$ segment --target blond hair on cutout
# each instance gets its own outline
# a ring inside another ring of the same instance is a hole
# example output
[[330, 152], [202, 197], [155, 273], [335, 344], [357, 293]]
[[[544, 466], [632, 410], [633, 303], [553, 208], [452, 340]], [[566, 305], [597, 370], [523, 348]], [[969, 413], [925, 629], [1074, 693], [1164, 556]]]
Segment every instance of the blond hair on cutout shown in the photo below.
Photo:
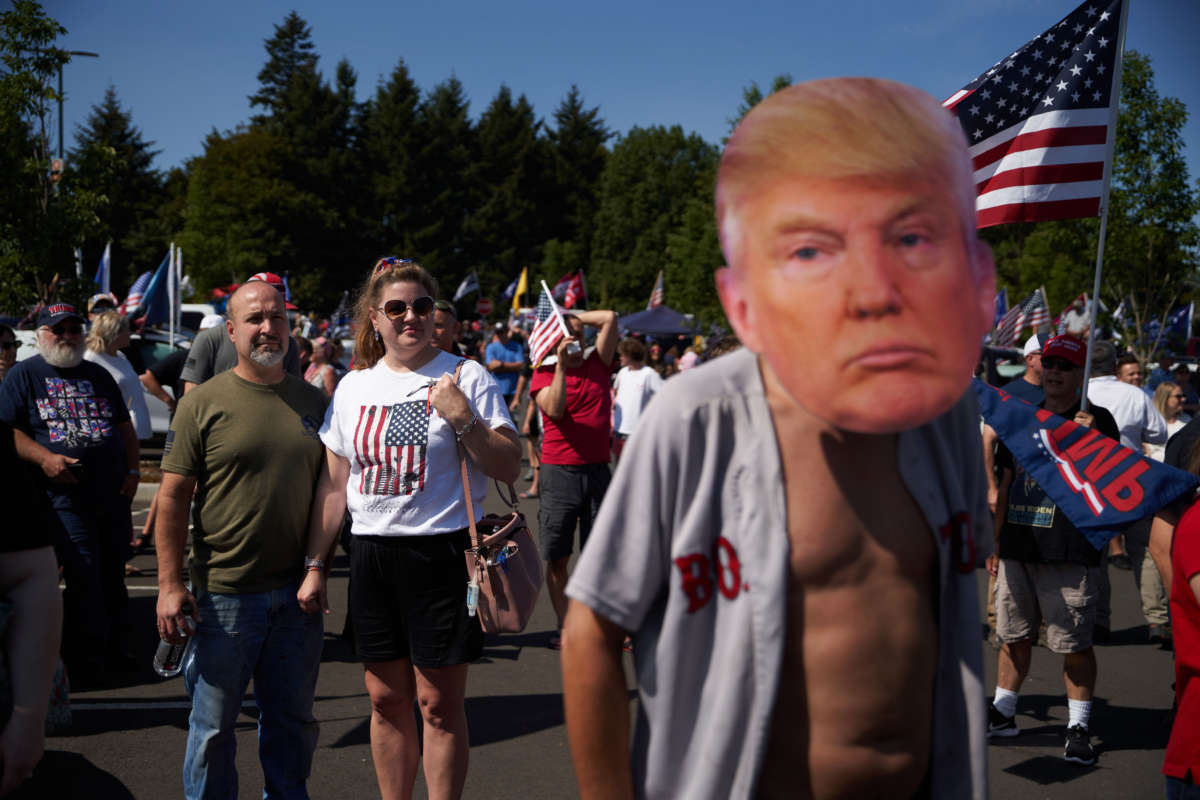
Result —
[[740, 249], [737, 207], [772, 178], [784, 175], [820, 179], [866, 179], [899, 183], [916, 179], [942, 181], [956, 197], [966, 237], [975, 238], [975, 185], [966, 139], [958, 120], [935, 99], [923, 91], [889, 80], [869, 78], [831, 78], [800, 83], [776, 92], [754, 107], [738, 126], [721, 156], [716, 185], [716, 210], [722, 248], [728, 265], [734, 266]]
[[371, 322], [371, 310], [377, 306], [384, 287], [394, 283], [409, 282], [420, 284], [430, 296], [436, 300], [439, 293], [438, 283], [428, 271], [415, 261], [394, 259], [389, 264], [385, 258], [377, 261], [371, 273], [361, 286], [356, 300], [354, 317], [357, 325], [354, 361], [354, 369], [367, 369], [374, 366], [384, 355], [385, 349]]
[[129, 330], [129, 321], [125, 316], [115, 311], [106, 311], [96, 316], [90, 323], [86, 341], [87, 347], [94, 352], [100, 353], [107, 352], [109, 346], [123, 333]]

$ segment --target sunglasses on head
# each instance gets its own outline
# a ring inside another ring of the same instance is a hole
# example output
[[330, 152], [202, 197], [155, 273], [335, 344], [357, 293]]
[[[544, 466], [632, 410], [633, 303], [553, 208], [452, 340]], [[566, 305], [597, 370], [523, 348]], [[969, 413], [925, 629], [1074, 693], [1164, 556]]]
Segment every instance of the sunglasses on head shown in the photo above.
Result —
[[[379, 308], [391, 320], [403, 317], [411, 305], [400, 299], [392, 299]], [[411, 308], [418, 317], [423, 317], [429, 314], [434, 308], [434, 301], [432, 297], [423, 296], [412, 301]]]
[[378, 274], [394, 266], [398, 266], [415, 263], [414, 259], [406, 258], [401, 258], [393, 256], [389, 256], [378, 259], [373, 269], [373, 275]]
[[83, 329], [81, 324], [75, 323], [60, 323], [48, 329], [55, 335], [60, 337], [66, 334], [78, 335], [82, 333]]
[[1059, 371], [1071, 371], [1077, 369], [1077, 365], [1065, 359], [1054, 357], [1047, 358], [1043, 356], [1042, 361], [1043, 368], [1047, 368]]

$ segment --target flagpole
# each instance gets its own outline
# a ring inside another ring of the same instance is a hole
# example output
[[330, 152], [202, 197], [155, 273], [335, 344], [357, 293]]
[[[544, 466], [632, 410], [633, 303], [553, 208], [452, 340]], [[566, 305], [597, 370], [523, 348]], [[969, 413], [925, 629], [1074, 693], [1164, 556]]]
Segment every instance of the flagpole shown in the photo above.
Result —
[[1089, 317], [1088, 340], [1084, 369], [1085, 373], [1081, 388], [1080, 409], [1085, 412], [1088, 407], [1087, 397], [1091, 371], [1091, 361], [1097, 333], [1096, 320], [1100, 290], [1109, 203], [1111, 177], [1114, 164], [1115, 144], [1118, 124], [1123, 64], [1123, 56], [1129, 10], [1132, 0], [1125, 0], [1121, 5], [1121, 13], [1114, 69], [1115, 73], [1110, 98], [1110, 115], [1103, 180], [1101, 189], [1099, 237], [1091, 306]]
[[175, 245], [172, 241], [169, 245], [169, 257], [167, 275], [168, 317], [168, 325], [169, 341], [173, 348], [175, 335]]

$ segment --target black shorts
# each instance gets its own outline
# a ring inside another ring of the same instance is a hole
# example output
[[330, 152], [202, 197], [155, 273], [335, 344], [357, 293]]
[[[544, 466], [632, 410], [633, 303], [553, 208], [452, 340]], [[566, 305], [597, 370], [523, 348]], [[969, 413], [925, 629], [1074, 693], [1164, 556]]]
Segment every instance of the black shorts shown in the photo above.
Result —
[[579, 550], [583, 548], [610, 481], [611, 475], [608, 463], [598, 463], [583, 465], [555, 465], [542, 462], [540, 470], [539, 485], [540, 500], [539, 511], [539, 551], [544, 561], [554, 561], [570, 557], [573, 549], [576, 524], [579, 529]]
[[468, 663], [481, 657], [483, 634], [478, 617], [468, 617], [466, 605], [468, 574], [463, 552], [470, 546], [468, 529], [426, 536], [377, 536], [355, 535], [350, 557], [351, 575], [349, 602], [357, 654], [365, 662], [385, 662], [409, 657], [415, 666], [437, 667]]

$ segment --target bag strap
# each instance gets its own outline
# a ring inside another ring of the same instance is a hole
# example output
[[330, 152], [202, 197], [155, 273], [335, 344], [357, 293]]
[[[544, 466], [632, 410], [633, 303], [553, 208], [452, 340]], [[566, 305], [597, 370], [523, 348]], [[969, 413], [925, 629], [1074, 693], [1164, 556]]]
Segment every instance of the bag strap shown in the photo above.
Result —
[[[472, 547], [477, 550], [481, 545], [481, 541], [474, 518], [474, 512], [467, 469], [466, 456], [466, 448], [459, 440], [456, 444], [460, 467], [461, 480], [469, 525], [470, 538]], [[466, 359], [462, 359], [456, 367], [453, 378], [457, 386], [459, 377]]]
[[[466, 449], [460, 440], [456, 445], [460, 464], [461, 481], [463, 486], [464, 498], [468, 516], [470, 536], [472, 547], [476, 549], [480, 548], [482, 540], [478, 532], [475, 520], [466, 461]], [[497, 479], [495, 484], [500, 497], [513, 512], [519, 514], [517, 500], [518, 496], [515, 487], [510, 483], [503, 484]], [[467, 359], [464, 358], [457, 366], [453, 377], [456, 385], [463, 366]], [[504, 487], [507, 487], [509, 495], [505, 496]]]

